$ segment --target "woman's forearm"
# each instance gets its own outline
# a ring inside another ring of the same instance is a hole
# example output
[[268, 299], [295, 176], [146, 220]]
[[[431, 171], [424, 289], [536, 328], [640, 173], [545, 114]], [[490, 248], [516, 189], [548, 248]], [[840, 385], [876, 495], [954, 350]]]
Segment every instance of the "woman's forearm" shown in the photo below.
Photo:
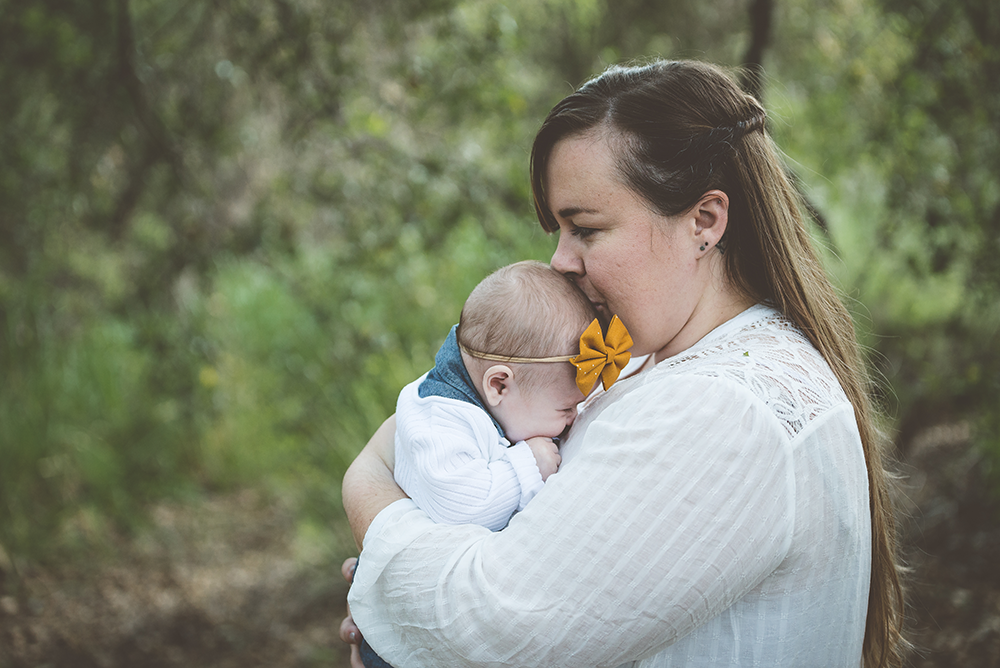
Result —
[[342, 489], [343, 504], [358, 548], [361, 549], [364, 537], [371, 523], [379, 512], [392, 503], [407, 497], [395, 482], [393, 475], [395, 416], [391, 416], [383, 423], [345, 473]]

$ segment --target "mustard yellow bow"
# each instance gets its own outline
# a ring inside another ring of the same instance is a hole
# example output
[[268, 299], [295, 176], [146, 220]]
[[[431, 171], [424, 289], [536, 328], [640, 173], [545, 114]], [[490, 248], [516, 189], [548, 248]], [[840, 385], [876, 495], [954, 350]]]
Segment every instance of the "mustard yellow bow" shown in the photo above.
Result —
[[599, 377], [607, 391], [618, 378], [622, 370], [630, 360], [631, 354], [628, 350], [634, 343], [625, 325], [614, 315], [608, 329], [607, 337], [604, 337], [597, 319], [592, 322], [581, 336], [580, 343], [580, 354], [570, 359], [571, 363], [577, 367], [576, 384], [585, 396], [589, 395]]

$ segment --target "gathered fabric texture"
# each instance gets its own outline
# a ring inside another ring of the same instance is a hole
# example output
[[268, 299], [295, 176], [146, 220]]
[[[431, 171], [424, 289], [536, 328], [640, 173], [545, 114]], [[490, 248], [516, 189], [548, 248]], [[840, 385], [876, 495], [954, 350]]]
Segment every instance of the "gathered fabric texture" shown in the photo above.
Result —
[[363, 554], [349, 597], [352, 613], [371, 646], [396, 666], [718, 666], [860, 666], [870, 574], [871, 536], [866, 467], [852, 407], [825, 361], [795, 326], [773, 309], [759, 304], [719, 327], [687, 351], [620, 380], [608, 391], [597, 390], [588, 400], [561, 449], [562, 467], [503, 531], [492, 533], [480, 526], [436, 524], [410, 500], [397, 501], [378, 515], [365, 536]]

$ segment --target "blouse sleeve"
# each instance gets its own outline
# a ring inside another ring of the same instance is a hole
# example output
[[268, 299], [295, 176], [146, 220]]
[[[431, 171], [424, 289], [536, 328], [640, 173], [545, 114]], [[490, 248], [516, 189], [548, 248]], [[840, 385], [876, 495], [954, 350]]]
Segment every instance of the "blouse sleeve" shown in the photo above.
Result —
[[650, 383], [612, 389], [594, 418], [586, 421], [575, 454], [503, 532], [491, 533], [480, 527], [435, 525], [409, 501], [397, 502], [383, 511], [369, 529], [349, 599], [353, 616], [372, 647], [394, 666], [481, 666], [526, 663], [551, 666], [614, 666], [654, 654], [729, 607], [777, 567], [788, 550], [794, 518], [794, 481], [790, 447], [784, 430], [766, 406], [743, 387], [719, 378], [669, 376]]

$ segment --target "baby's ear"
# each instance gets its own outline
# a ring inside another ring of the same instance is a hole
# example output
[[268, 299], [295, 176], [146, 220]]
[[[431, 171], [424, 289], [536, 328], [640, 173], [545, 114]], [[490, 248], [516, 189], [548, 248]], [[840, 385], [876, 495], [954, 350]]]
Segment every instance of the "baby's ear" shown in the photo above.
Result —
[[498, 405], [510, 392], [513, 386], [514, 380], [514, 375], [511, 369], [505, 365], [495, 365], [486, 370], [483, 376], [483, 391], [484, 397], [489, 406], [494, 407]]

